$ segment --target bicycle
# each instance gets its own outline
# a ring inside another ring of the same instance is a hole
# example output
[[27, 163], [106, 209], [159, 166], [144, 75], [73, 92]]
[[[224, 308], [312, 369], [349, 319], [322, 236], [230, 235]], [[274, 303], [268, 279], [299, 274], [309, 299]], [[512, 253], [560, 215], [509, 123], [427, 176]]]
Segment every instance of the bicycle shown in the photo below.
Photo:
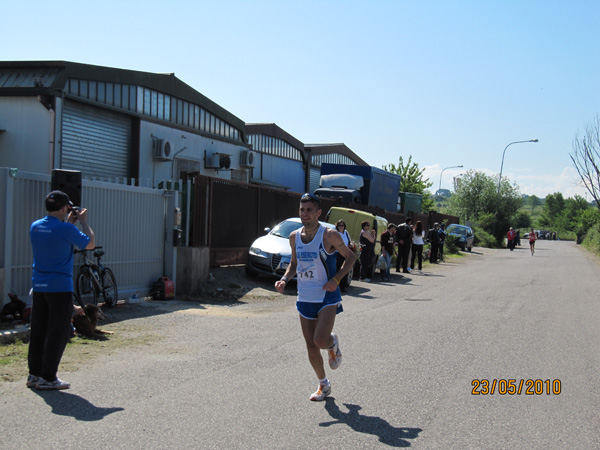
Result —
[[97, 306], [99, 296], [101, 295], [105, 306], [111, 308], [117, 305], [118, 297], [118, 293], [116, 280], [111, 269], [103, 266], [100, 259], [104, 255], [104, 251], [99, 250], [103, 247], [95, 247], [93, 255], [96, 259], [96, 263], [86, 255], [88, 250], [74, 250], [75, 253], [81, 253], [83, 257], [83, 263], [80, 267], [75, 280], [75, 288], [76, 300], [82, 307], [84, 303], [92, 303]]

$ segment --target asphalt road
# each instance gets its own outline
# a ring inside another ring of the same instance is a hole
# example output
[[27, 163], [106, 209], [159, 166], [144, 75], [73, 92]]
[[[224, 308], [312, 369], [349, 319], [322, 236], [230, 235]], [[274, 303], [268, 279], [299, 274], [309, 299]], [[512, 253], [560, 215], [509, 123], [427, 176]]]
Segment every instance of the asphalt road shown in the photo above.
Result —
[[[329, 374], [334, 392], [326, 402], [314, 403], [307, 399], [318, 385], [307, 358], [292, 295], [235, 306], [210, 306], [179, 302], [139, 307], [154, 308], [153, 313], [127, 322], [133, 327], [144, 327], [164, 336], [155, 342], [109, 352], [75, 372], [59, 374], [74, 385], [69, 391], [40, 393], [25, 388], [24, 381], [0, 384], [0, 431], [2, 448], [76, 448], [337, 449], [407, 447], [422, 449], [505, 449], [600, 448], [600, 391], [599, 320], [600, 264], [572, 243], [539, 241], [533, 258], [524, 246], [513, 251], [476, 249], [459, 262], [436, 265], [423, 275], [393, 276], [393, 283], [356, 283], [343, 301], [345, 312], [338, 316], [336, 327], [344, 357], [342, 366]], [[488, 394], [482, 380], [489, 380]], [[269, 289], [272, 283], [265, 280], [263, 287]]]

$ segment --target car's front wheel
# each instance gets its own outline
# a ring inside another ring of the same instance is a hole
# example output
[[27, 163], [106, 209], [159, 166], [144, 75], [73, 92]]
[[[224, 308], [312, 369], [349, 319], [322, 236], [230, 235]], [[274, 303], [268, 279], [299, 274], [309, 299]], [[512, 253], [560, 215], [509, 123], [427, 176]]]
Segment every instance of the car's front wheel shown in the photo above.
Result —
[[258, 272], [253, 269], [247, 264], [246, 264], [245, 268], [245, 272], [247, 276], [254, 278], [258, 277]]

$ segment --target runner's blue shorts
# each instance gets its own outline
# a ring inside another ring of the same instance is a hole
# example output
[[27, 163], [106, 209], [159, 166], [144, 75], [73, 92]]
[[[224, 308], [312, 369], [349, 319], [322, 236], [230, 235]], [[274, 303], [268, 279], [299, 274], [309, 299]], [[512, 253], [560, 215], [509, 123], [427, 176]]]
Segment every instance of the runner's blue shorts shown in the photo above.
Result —
[[337, 305], [336, 315], [344, 311], [341, 304], [341, 300], [337, 299], [333, 299], [330, 303], [326, 302], [315, 303], [309, 302], [305, 302], [297, 301], [296, 306], [299, 313], [304, 318], [312, 320], [316, 320], [320, 311], [324, 308], [329, 306], [333, 306]]

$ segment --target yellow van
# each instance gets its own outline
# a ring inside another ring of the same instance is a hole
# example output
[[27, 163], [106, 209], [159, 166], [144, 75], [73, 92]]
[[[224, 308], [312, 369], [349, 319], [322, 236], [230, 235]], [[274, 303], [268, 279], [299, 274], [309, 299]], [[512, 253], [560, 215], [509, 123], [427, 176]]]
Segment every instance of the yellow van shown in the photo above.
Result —
[[[359, 243], [360, 234], [362, 230], [361, 223], [368, 220], [372, 229], [376, 231], [375, 254], [375, 260], [372, 265], [372, 270], [371, 277], [374, 276], [376, 259], [381, 253], [381, 246], [380, 237], [383, 232], [387, 230], [388, 222], [385, 218], [371, 214], [371, 213], [354, 209], [338, 207], [332, 207], [325, 216], [325, 221], [331, 224], [335, 225], [337, 221], [341, 219], [345, 222], [347, 230], [351, 238], [355, 243]], [[357, 246], [356, 254], [357, 258], [357, 266], [355, 266], [354, 271], [357, 275], [359, 272], [358, 267], [359, 263], [358, 259], [359, 255], [358, 251], [359, 247]]]

